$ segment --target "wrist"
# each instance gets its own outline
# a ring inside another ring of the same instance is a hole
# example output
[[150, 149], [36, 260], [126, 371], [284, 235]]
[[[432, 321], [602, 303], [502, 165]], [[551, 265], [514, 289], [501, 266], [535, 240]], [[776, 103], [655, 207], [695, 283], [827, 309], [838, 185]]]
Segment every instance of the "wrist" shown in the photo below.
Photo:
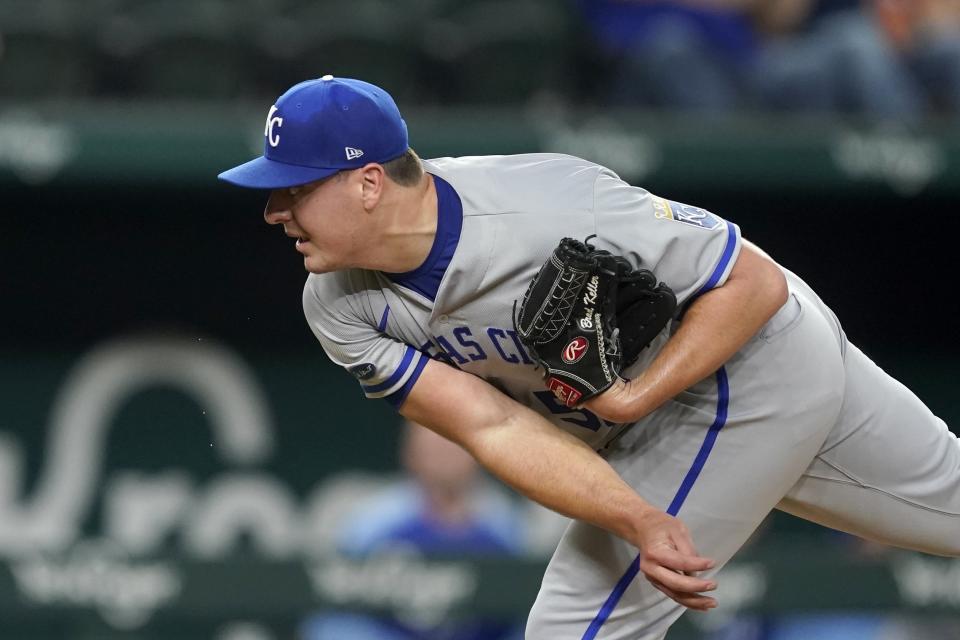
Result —
[[664, 400], [657, 400], [657, 386], [650, 376], [649, 371], [643, 371], [636, 378], [628, 380], [623, 391], [623, 401], [625, 408], [634, 416], [632, 420], [639, 420], [654, 411]]
[[646, 372], [633, 379], [622, 379], [621, 383], [617, 386], [614, 401], [619, 414], [617, 422], [624, 423], [637, 421], [652, 412], [655, 406], [649, 406], [649, 401], [651, 397], [650, 390], [646, 384]]
[[582, 405], [605, 420], [617, 423], [630, 422], [630, 396], [629, 387], [630, 381], [618, 377], [612, 385], [598, 395], [591, 398]]
[[644, 534], [650, 520], [650, 516], [659, 511], [652, 505], [634, 493], [633, 499], [627, 502], [622, 515], [621, 530], [617, 532], [619, 536], [640, 548], [640, 541], [644, 539]]

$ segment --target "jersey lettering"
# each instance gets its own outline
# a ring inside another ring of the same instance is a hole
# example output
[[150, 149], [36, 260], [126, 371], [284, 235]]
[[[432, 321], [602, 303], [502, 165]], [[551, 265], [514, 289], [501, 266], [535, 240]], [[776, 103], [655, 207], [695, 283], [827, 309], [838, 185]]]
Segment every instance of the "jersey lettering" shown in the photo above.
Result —
[[510, 335], [525, 365], [526, 364], [534, 364], [533, 360], [528, 356], [516, 331], [514, 330], [507, 330], [507, 334]]
[[469, 361], [464, 356], [459, 353], [445, 337], [441, 336], [436, 336], [437, 341], [446, 355], [455, 360], [459, 364], [465, 364]]
[[499, 340], [507, 337], [504, 330], [493, 327], [487, 328], [487, 334], [491, 342], [502, 359], [507, 362], [513, 364], [519, 363], [520, 360], [516, 354], [512, 353], [506, 353]]
[[450, 356], [442, 350], [438, 349], [437, 345], [432, 342], [434, 341], [429, 341], [420, 346], [419, 350], [432, 359], [443, 362], [457, 368], [459, 368]]
[[465, 339], [474, 337], [469, 327], [462, 326], [455, 329], [453, 333], [459, 344], [464, 347], [474, 349], [474, 351], [465, 354], [473, 361], [486, 360], [487, 355], [476, 341]]
[[[512, 364], [533, 365], [533, 361], [527, 354], [516, 331], [495, 327], [488, 327], [485, 332], [489, 345], [482, 344], [474, 335], [470, 327], [464, 326], [453, 328], [453, 341], [442, 335], [434, 338], [450, 360], [462, 365], [472, 361], [474, 362], [488, 359], [488, 353], [495, 353], [505, 362]], [[431, 355], [432, 344], [422, 346], [420, 350]], [[453, 346], [454, 342], [459, 345], [459, 349]], [[436, 355], [431, 357], [438, 358], [442, 356]]]

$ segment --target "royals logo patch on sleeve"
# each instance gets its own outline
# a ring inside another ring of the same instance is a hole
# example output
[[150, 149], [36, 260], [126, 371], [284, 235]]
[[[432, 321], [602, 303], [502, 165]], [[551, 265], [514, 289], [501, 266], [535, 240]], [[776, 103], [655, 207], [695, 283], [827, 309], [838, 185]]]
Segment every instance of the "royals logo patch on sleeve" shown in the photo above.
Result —
[[666, 219], [684, 223], [709, 230], [716, 228], [721, 223], [720, 219], [708, 211], [694, 206], [664, 199], [656, 196], [652, 196], [652, 201], [655, 217], [659, 219]]

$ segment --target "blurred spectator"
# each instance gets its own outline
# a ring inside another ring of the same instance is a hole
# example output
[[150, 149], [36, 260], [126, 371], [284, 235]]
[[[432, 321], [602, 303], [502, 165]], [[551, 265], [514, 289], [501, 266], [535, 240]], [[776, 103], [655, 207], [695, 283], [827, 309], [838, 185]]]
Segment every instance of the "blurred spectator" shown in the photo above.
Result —
[[807, 27], [791, 37], [772, 40], [761, 58], [756, 77], [761, 104], [783, 110], [802, 111], [834, 111], [863, 114], [911, 123], [938, 112], [960, 113], [960, 4], [955, 0], [820, 0]]
[[754, 78], [759, 105], [783, 111], [825, 113], [856, 113], [892, 120], [915, 121], [922, 116], [923, 103], [917, 86], [903, 61], [880, 28], [871, 10], [863, 4], [846, 0], [818, 0], [808, 20], [796, 25], [793, 33], [782, 33], [769, 38], [763, 55], [758, 60]]
[[[772, 615], [741, 614], [733, 617], [726, 625], [704, 635], [707, 640], [955, 640], [960, 637], [960, 620], [946, 615], [932, 620], [930, 616], [895, 614], [889, 614], [879, 610], [845, 610], [839, 609]], [[907, 552], [837, 531], [825, 530], [818, 535], [823, 544], [842, 548], [853, 557], [881, 562], [895, 554], [903, 554]], [[765, 535], [762, 525], [752, 541]]]
[[942, 110], [956, 115], [960, 114], [960, 0], [872, 0], [877, 21], [881, 24], [890, 42], [905, 56], [907, 63], [926, 93], [929, 107]]
[[960, 1], [950, 0], [579, 0], [579, 5], [601, 47], [617, 66], [610, 88], [612, 103], [725, 113], [738, 109], [765, 109], [813, 113], [852, 113], [912, 123], [940, 109], [960, 114]]
[[[419, 425], [407, 422], [402, 442], [401, 462], [409, 478], [386, 489], [361, 506], [343, 528], [338, 547], [342, 553], [359, 556], [386, 550], [414, 550], [427, 555], [518, 555], [523, 549], [524, 533], [519, 514], [513, 502], [487, 483], [473, 458], [464, 449]], [[309, 619], [302, 629], [303, 640], [508, 640], [519, 640], [522, 636], [522, 620], [514, 623], [480, 619], [435, 623], [422, 622], [407, 618], [388, 618], [346, 613], [321, 613]]]
[[609, 100], [615, 104], [666, 107], [715, 112], [729, 111], [744, 106], [748, 69], [758, 52], [759, 40], [748, 10], [751, 5], [761, 0], [578, 0], [580, 8], [601, 49], [617, 67], [613, 74]]

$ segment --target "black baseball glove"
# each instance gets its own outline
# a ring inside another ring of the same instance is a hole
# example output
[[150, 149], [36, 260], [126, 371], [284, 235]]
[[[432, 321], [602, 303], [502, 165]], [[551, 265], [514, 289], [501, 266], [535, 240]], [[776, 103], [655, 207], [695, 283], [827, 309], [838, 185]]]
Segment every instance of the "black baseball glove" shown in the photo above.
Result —
[[619, 267], [617, 297], [617, 325], [620, 329], [620, 336], [622, 356], [621, 370], [627, 368], [635, 362], [641, 352], [663, 329], [674, 315], [677, 304], [675, 295], [671, 288], [662, 282], [658, 283], [655, 275], [649, 269], [634, 269], [626, 259], [617, 257]]
[[587, 242], [564, 238], [530, 284], [514, 316], [515, 327], [522, 341], [544, 369], [548, 387], [564, 405], [573, 407], [609, 388], [614, 383], [622, 369], [635, 361], [641, 351], [660, 331], [670, 319], [676, 304], [671, 290], [663, 284], [657, 285], [656, 278], [647, 270], [634, 270], [626, 259], [595, 248]]

